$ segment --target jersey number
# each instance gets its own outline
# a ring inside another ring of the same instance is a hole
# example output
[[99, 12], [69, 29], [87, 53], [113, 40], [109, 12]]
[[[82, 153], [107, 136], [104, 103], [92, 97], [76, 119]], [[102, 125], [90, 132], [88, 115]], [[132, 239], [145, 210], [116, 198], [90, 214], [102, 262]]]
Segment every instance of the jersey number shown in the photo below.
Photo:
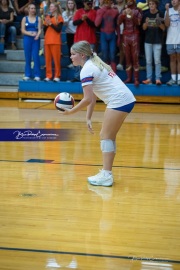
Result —
[[112, 71], [111, 70], [108, 74], [109, 76], [113, 78], [116, 74]]

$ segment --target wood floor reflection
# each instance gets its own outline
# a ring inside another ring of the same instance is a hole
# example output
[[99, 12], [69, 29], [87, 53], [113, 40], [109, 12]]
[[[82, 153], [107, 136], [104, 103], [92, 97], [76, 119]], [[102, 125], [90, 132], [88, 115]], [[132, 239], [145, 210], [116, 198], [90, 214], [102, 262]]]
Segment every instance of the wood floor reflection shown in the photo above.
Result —
[[180, 105], [157, 105], [136, 104], [133, 112], [129, 115], [117, 137], [117, 153], [113, 169], [115, 183], [112, 188], [90, 186], [87, 182], [87, 176], [96, 174], [102, 165], [99, 143], [99, 133], [103, 116], [104, 105], [98, 102], [93, 118], [94, 135], [89, 134], [86, 128], [84, 111], [68, 117], [64, 117], [55, 110], [52, 103], [19, 103], [15, 101], [0, 100], [0, 129], [18, 129], [22, 128], [53, 129], [70, 129], [74, 132], [73, 141], [51, 141], [37, 142], [27, 141], [0, 142], [0, 184], [1, 188], [0, 205], [0, 270], [6, 269], [11, 270], [71, 269], [90, 270], [176, 270], [180, 269], [180, 121]]

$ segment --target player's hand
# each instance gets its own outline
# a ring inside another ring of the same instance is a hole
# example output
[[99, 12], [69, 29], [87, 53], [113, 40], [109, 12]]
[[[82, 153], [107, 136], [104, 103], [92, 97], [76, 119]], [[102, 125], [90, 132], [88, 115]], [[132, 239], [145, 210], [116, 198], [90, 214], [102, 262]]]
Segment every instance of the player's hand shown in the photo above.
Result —
[[71, 109], [64, 108], [60, 108], [62, 111], [59, 110], [59, 113], [63, 115], [69, 115], [71, 111]]
[[94, 134], [94, 129], [93, 131], [91, 120], [87, 120], [87, 125], [88, 129], [91, 134]]

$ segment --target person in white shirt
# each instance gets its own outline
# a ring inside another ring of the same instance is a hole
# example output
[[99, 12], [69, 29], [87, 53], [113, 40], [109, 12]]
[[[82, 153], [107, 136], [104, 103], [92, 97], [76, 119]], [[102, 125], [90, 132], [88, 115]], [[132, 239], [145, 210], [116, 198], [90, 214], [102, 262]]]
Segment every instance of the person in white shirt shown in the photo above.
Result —
[[[73, 25], [73, 17], [77, 9], [76, 6], [76, 2], [73, 0], [67, 0], [66, 5], [66, 9], [62, 14], [64, 21], [66, 36], [67, 44], [69, 51], [69, 57], [70, 55], [70, 49], [74, 42], [74, 35], [76, 31], [76, 27], [77, 26]], [[74, 66], [71, 64], [67, 67], [71, 68]]]
[[177, 83], [180, 87], [180, 0], [171, 0], [172, 7], [170, 8], [169, 9], [169, 4], [166, 4], [165, 21], [165, 26], [167, 27], [167, 31], [166, 46], [167, 52], [170, 56], [170, 61], [171, 79], [166, 84], [170, 86], [173, 85]]
[[66, 110], [61, 114], [67, 115], [75, 113], [81, 110], [85, 107], [87, 107], [87, 113], [86, 118], [88, 130], [93, 134], [91, 119], [97, 97], [103, 101], [107, 105], [100, 134], [102, 157], [103, 155], [103, 169], [95, 176], [88, 177], [88, 182], [93, 185], [100, 186], [113, 186], [113, 181], [112, 168], [116, 150], [116, 136], [124, 121], [133, 108], [136, 100], [133, 94], [121, 80], [113, 71], [111, 67], [104, 62], [94, 53], [92, 51], [90, 44], [86, 41], [81, 41], [74, 44], [71, 48], [71, 59], [74, 66], [80, 66], [82, 67], [80, 75], [84, 95], [81, 101], [74, 107], [70, 110]]

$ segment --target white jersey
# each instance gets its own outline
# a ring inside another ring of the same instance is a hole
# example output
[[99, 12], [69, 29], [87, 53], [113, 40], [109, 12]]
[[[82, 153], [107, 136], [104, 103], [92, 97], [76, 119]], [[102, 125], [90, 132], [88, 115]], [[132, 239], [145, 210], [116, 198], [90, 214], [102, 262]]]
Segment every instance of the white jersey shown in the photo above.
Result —
[[[180, 44], [180, 16], [178, 10], [174, 10], [174, 8], [169, 8], [169, 15], [170, 21], [170, 25], [167, 30], [167, 33], [166, 44], [171, 44], [175, 45], [176, 44]], [[167, 13], [166, 11], [165, 15], [166, 17], [166, 13]]]
[[88, 60], [84, 65], [81, 71], [80, 76], [82, 86], [84, 86], [92, 84], [94, 94], [106, 104], [107, 104], [107, 108], [117, 108], [131, 103], [135, 101], [136, 100], [134, 96], [130, 90], [113, 71], [108, 72], [105, 68], [101, 71], [91, 60]]
[[[64, 20], [64, 24], [66, 27], [65, 26], [65, 31], [66, 33], [70, 33], [74, 34], [76, 31], [76, 26], [73, 25], [73, 18], [70, 18], [69, 17], [67, 13], [67, 11], [64, 11], [62, 14], [62, 16]], [[73, 13], [71, 13], [70, 16], [72, 17]]]

